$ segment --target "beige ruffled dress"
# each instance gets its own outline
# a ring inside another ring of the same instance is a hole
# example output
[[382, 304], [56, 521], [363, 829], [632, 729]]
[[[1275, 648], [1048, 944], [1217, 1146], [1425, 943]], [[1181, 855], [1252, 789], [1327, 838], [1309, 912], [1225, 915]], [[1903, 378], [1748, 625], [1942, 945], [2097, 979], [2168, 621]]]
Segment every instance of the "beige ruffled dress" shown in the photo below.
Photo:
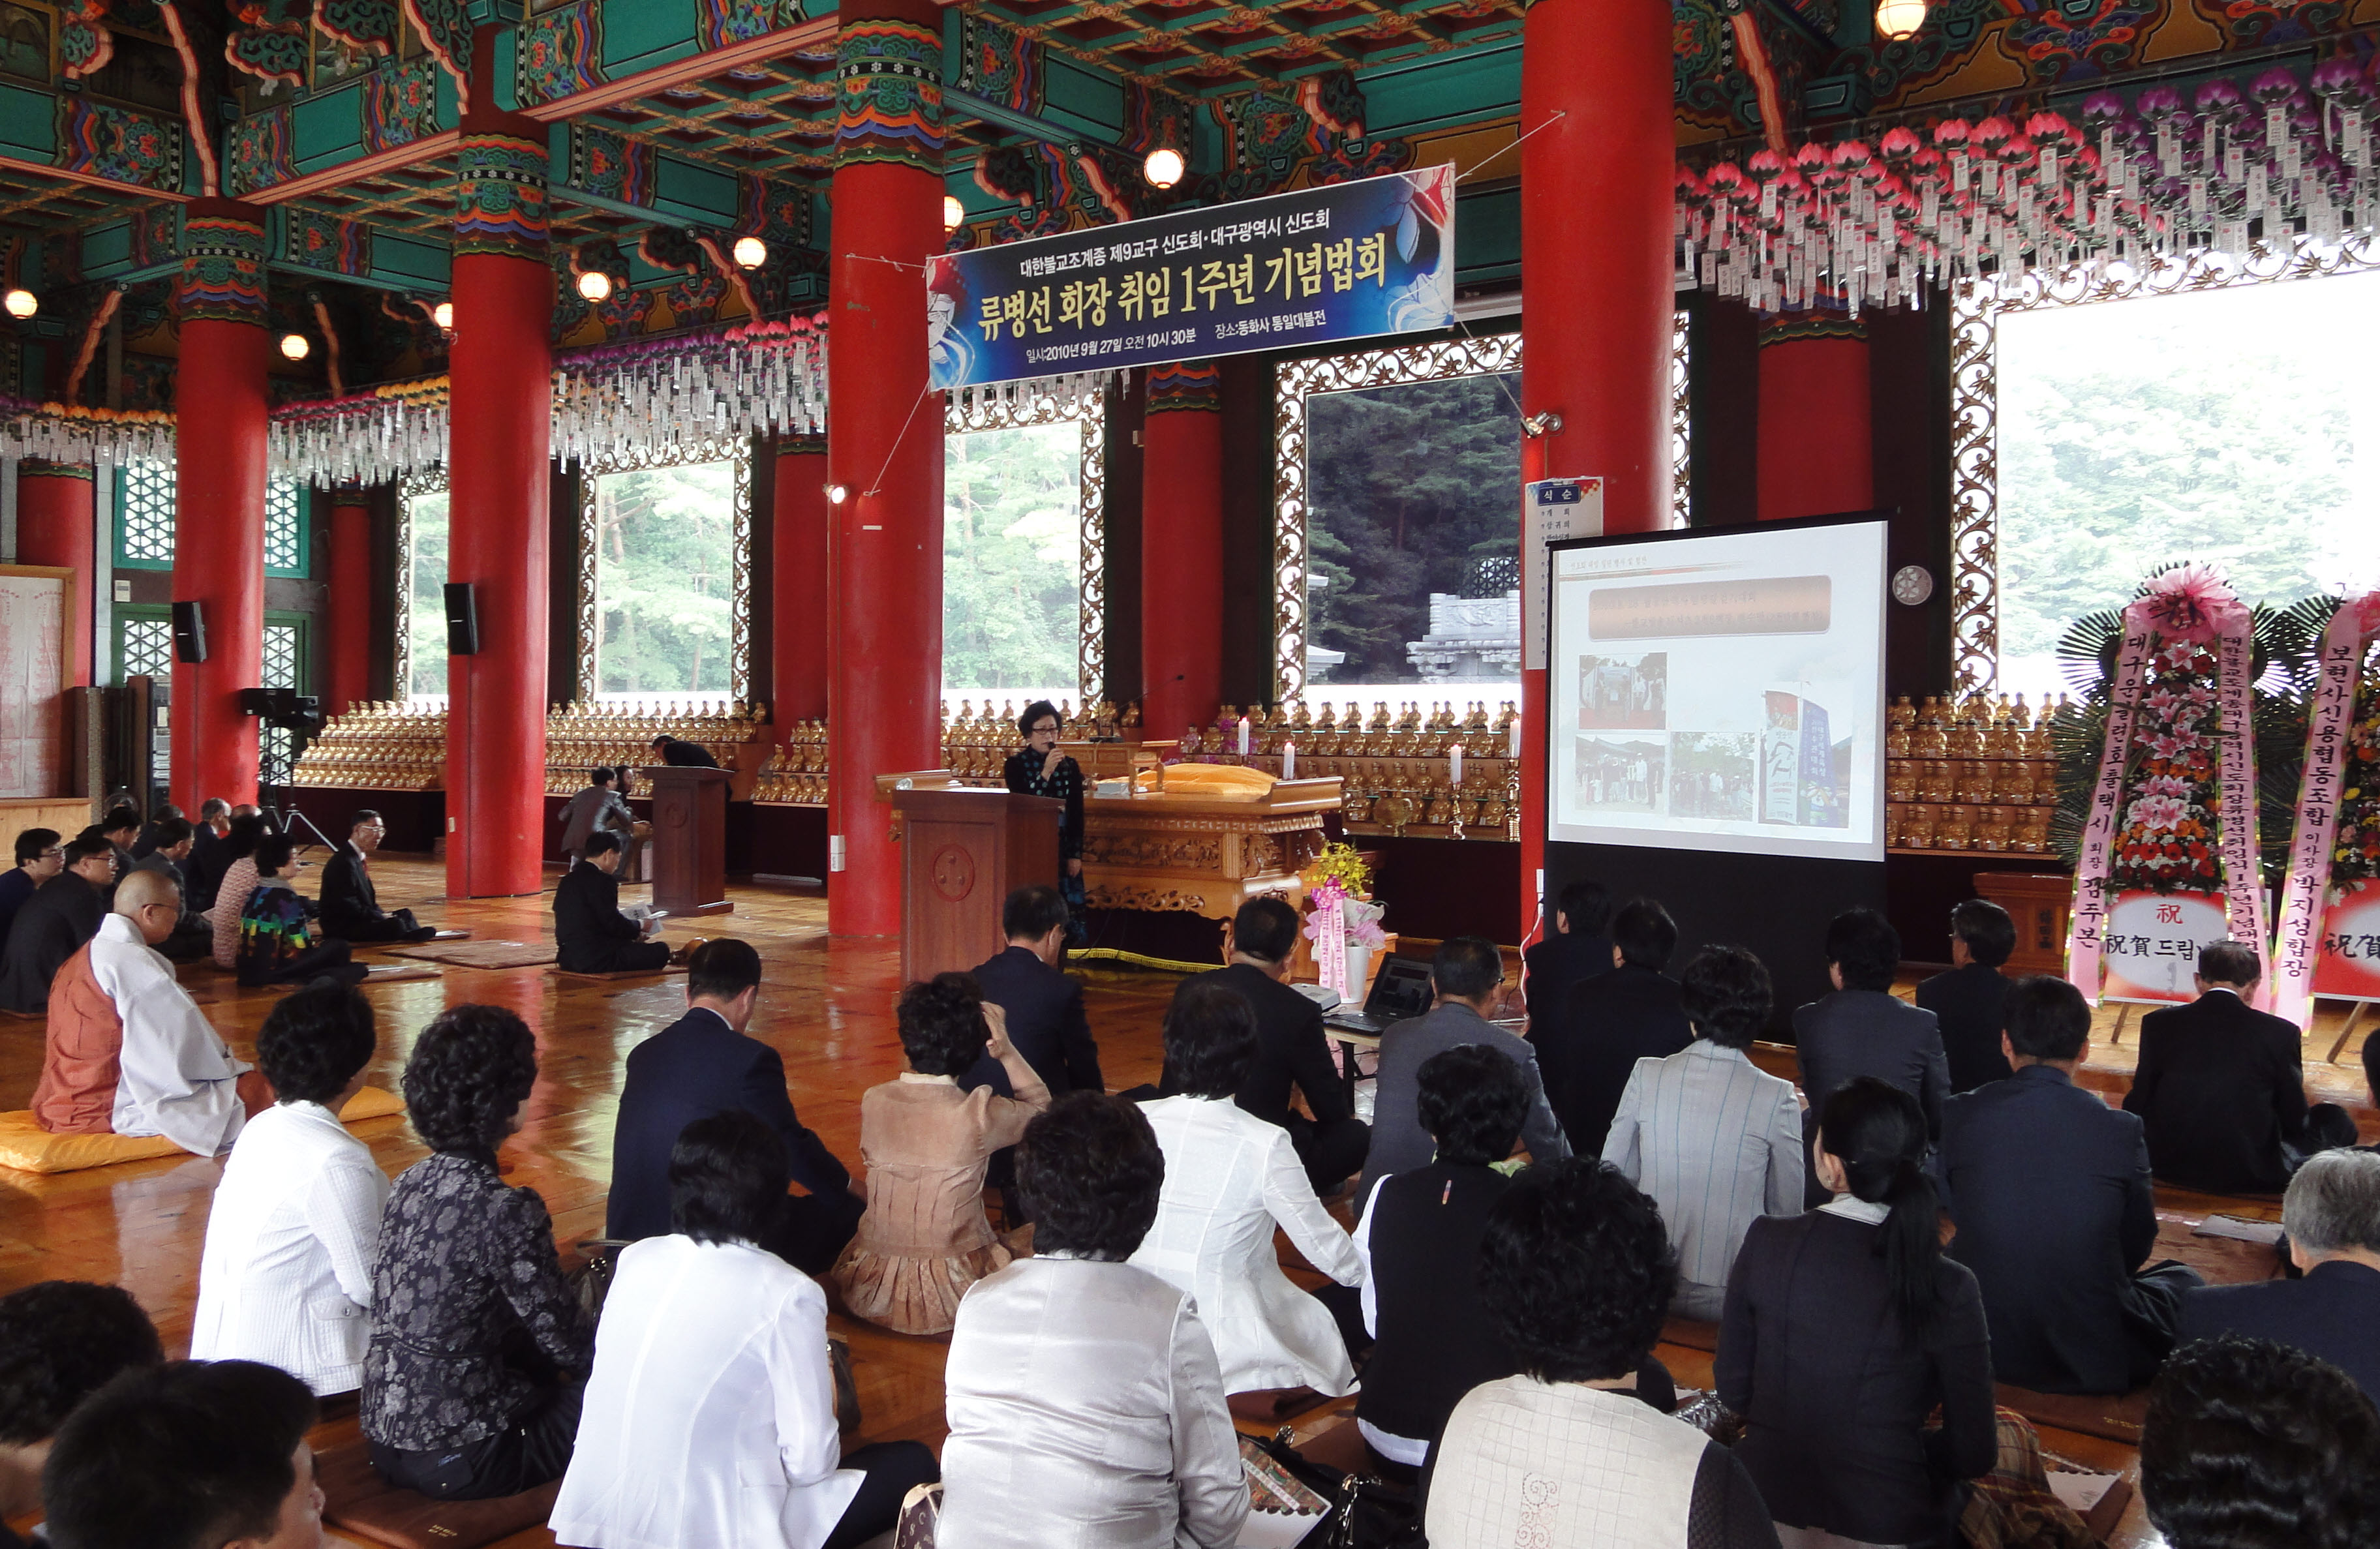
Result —
[[1047, 1102], [1046, 1090], [1038, 1104], [1002, 1097], [987, 1086], [962, 1092], [952, 1079], [905, 1072], [896, 1081], [874, 1087], [863, 1095], [861, 1148], [867, 1169], [867, 1207], [856, 1235], [829, 1273], [850, 1313], [894, 1331], [917, 1335], [945, 1334], [953, 1327], [959, 1301], [971, 1285], [1011, 1263], [1016, 1253], [990, 1228], [981, 1195], [989, 1159], [995, 1151], [1015, 1144], [1031, 1119]]

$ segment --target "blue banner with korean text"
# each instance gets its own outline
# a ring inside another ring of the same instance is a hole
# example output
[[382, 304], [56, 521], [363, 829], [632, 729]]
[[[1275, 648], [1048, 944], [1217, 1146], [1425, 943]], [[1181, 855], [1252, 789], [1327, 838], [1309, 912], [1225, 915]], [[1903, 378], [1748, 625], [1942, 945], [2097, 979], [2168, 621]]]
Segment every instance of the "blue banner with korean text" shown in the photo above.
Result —
[[1454, 320], [1453, 168], [1441, 165], [1071, 233], [939, 255], [927, 266], [930, 387], [939, 390], [1080, 371], [1155, 364], [1451, 327]]

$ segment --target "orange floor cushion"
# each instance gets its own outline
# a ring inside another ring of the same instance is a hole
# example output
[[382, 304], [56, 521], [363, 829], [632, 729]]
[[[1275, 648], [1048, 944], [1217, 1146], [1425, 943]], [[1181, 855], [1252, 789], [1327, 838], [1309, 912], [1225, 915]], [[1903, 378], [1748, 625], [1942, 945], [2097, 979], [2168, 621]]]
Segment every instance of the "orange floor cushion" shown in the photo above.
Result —
[[[185, 1154], [176, 1144], [164, 1137], [133, 1137], [106, 1134], [54, 1134], [38, 1128], [30, 1109], [0, 1112], [0, 1167], [35, 1174], [54, 1174]], [[346, 1123], [402, 1113], [406, 1107], [400, 1096], [385, 1089], [366, 1086], [342, 1109], [341, 1118]]]
[[443, 1502], [386, 1483], [370, 1466], [368, 1443], [359, 1440], [316, 1453], [316, 1479], [325, 1496], [324, 1520], [343, 1532], [395, 1549], [477, 1549], [546, 1522], [560, 1490], [560, 1480], [518, 1495], [468, 1502]]

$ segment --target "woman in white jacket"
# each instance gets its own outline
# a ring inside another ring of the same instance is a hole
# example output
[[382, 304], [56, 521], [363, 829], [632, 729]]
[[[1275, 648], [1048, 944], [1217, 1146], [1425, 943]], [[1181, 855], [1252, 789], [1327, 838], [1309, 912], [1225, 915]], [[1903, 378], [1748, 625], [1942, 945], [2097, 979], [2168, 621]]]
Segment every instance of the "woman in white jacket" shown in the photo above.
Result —
[[274, 1008], [258, 1035], [258, 1058], [277, 1101], [241, 1127], [212, 1199], [202, 1253], [191, 1344], [193, 1360], [252, 1360], [282, 1368], [324, 1396], [357, 1391], [370, 1325], [371, 1273], [390, 1185], [366, 1144], [346, 1129], [337, 1115], [361, 1085], [376, 1050], [375, 1019], [370, 1003], [353, 987], [323, 985], [292, 993]]
[[1343, 1287], [1360, 1287], [1366, 1275], [1350, 1236], [1322, 1208], [1285, 1130], [1239, 1108], [1232, 1097], [1257, 1047], [1254, 1016], [1245, 999], [1228, 986], [1192, 978], [1178, 990], [1164, 1023], [1166, 1084], [1183, 1095], [1142, 1104], [1166, 1158], [1159, 1216], [1130, 1262], [1190, 1293], [1218, 1353], [1226, 1393], [1307, 1387], [1334, 1398], [1353, 1389], [1354, 1374], [1349, 1352], [1330, 1310], [1284, 1275], [1272, 1241], [1277, 1223], [1312, 1266]]
[[838, 1436], [821, 1289], [799, 1270], [755, 1244], [782, 1209], [791, 1176], [783, 1141], [759, 1118], [734, 1108], [686, 1126], [669, 1161], [674, 1235], [643, 1240], [623, 1250], [597, 1332], [595, 1358], [572, 1457], [550, 1524], [560, 1544], [596, 1549], [847, 1549], [891, 1529], [908, 1489], [937, 1479], [932, 1453], [918, 1442], [877, 1443], [843, 1456]]

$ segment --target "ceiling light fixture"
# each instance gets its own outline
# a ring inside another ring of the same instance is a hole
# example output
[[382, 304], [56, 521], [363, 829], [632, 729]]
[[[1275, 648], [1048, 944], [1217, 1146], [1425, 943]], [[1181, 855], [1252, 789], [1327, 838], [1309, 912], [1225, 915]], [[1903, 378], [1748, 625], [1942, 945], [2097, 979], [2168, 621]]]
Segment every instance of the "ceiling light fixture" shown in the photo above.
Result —
[[613, 288], [611, 277], [601, 270], [588, 270], [579, 273], [577, 279], [577, 289], [581, 297], [591, 303], [601, 304], [608, 299]]
[[432, 321], [443, 332], [451, 332], [454, 326], [455, 317], [454, 304], [449, 300], [436, 303], [431, 310]]
[[761, 238], [748, 235], [736, 239], [732, 248], [732, 257], [738, 266], [747, 270], [756, 270], [765, 264], [769, 256], [768, 245]]
[[956, 230], [964, 223], [965, 213], [964, 206], [956, 196], [946, 194], [942, 201], [942, 224], [946, 232]]
[[303, 361], [311, 352], [310, 342], [302, 334], [295, 332], [284, 334], [279, 342], [280, 351], [285, 357], [292, 361]]
[[1149, 151], [1144, 160], [1144, 175], [1150, 185], [1160, 189], [1167, 189], [1176, 185], [1186, 172], [1186, 163], [1182, 153], [1169, 146], [1160, 146]]
[[1895, 41], [1906, 40], [1921, 28], [1927, 15], [1927, 0], [1879, 0], [1875, 14], [1876, 28], [1887, 37]]
[[21, 287], [10, 287], [0, 299], [9, 316], [21, 321], [32, 318], [39, 310], [39, 299], [31, 291]]

